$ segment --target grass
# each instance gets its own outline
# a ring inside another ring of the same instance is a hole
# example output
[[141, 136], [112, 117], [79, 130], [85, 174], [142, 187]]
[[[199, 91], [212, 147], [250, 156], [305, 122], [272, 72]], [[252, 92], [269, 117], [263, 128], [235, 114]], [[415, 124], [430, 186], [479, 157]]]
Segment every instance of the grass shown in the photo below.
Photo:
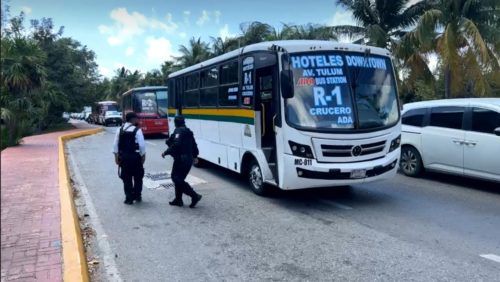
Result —
[[1, 125], [0, 128], [0, 150], [2, 150], [6, 148], [7, 146], [7, 132], [4, 125]]
[[[51, 133], [55, 132], [68, 130], [75, 129], [75, 127], [71, 124], [67, 122], [60, 122], [62, 123], [55, 124], [46, 129], [41, 132], [34, 134], [30, 136], [37, 135]], [[0, 150], [2, 150], [10, 146], [6, 145], [8, 144], [7, 140], [8, 136], [7, 135], [7, 131], [4, 125], [1, 125], [1, 129], [0, 140], [1, 141], [0, 146]]]
[[67, 130], [75, 129], [77, 127], [74, 127], [71, 123], [65, 122], [61, 123], [60, 123], [53, 125], [39, 133], [35, 135], [50, 133]]

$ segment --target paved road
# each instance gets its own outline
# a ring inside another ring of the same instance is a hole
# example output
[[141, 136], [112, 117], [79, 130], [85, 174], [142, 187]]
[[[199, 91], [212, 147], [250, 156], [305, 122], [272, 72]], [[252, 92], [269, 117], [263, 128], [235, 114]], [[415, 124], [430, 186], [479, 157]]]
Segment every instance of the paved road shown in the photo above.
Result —
[[[111, 148], [115, 128], [107, 128], [104, 133], [71, 141], [68, 145], [75, 181], [82, 185], [94, 209], [93, 220], [99, 227], [97, 231], [104, 264], [124, 281], [210, 281], [285, 280], [289, 281], [358, 280], [419, 280], [500, 281], [500, 262], [479, 256], [490, 254], [500, 256], [500, 188], [491, 183], [461, 178], [430, 174], [420, 180], [399, 175], [390, 181], [341, 188], [319, 189], [277, 193], [268, 199], [256, 196], [236, 174], [214, 167], [191, 170], [193, 175], [208, 182], [194, 187], [204, 197], [196, 209], [170, 207], [167, 202], [174, 197], [172, 189], [145, 189], [142, 203], [131, 206], [124, 205], [121, 181], [117, 178]], [[148, 139], [146, 172], [159, 172], [171, 168], [171, 160], [161, 159], [160, 154], [165, 145], [163, 139]]]

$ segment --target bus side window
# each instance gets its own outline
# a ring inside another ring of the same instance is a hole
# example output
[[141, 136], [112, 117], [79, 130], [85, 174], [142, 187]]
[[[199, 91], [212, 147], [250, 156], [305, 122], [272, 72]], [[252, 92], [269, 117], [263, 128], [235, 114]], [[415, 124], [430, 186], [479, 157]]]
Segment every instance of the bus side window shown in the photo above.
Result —
[[175, 91], [176, 89], [175, 96], [175, 102], [174, 107], [178, 109], [182, 108], [183, 95], [183, 91], [182, 82], [184, 79], [184, 77], [179, 77], [177, 78], [176, 79], [176, 86]]
[[238, 80], [238, 61], [233, 61], [226, 64], [220, 66], [220, 74], [219, 101], [219, 106], [226, 107], [238, 107], [239, 94], [240, 92]]
[[200, 100], [200, 107], [217, 107], [218, 93], [219, 76], [219, 72], [217, 67], [212, 67], [201, 72], [201, 77]]
[[175, 105], [175, 79], [170, 79], [168, 83], [168, 107], [171, 108], [176, 108]]
[[199, 72], [196, 72], [196, 73], [189, 75], [185, 77], [185, 91], [183, 97], [183, 106], [187, 108], [195, 108], [199, 107], [199, 85], [200, 79]]
[[142, 111], [142, 100], [138, 98], [137, 94], [135, 93], [131, 93], [132, 103], [132, 110], [137, 113], [143, 112]]

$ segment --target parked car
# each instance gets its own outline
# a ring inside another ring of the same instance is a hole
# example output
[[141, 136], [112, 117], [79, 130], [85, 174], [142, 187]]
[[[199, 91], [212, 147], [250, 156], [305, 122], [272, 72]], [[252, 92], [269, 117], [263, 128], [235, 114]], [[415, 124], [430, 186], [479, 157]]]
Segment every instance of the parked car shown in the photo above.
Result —
[[89, 118], [91, 114], [90, 112], [84, 112], [84, 115], [83, 120], [87, 121], [88, 123], [89, 119]]
[[106, 126], [113, 124], [121, 126], [122, 124], [122, 118], [121, 114], [117, 111], [106, 111], [104, 116], [104, 120], [103, 124]]
[[500, 98], [471, 98], [469, 99], [454, 99], [429, 101], [405, 104], [402, 113], [402, 144], [400, 166], [403, 173], [409, 176], [418, 176], [424, 169], [478, 178], [500, 182]]

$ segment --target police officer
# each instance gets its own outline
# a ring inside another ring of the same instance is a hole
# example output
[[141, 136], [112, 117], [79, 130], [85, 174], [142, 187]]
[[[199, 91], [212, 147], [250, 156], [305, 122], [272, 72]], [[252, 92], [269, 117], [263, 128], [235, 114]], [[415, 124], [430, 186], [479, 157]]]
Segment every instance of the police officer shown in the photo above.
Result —
[[144, 171], [143, 165], [145, 161], [146, 153], [145, 143], [143, 133], [138, 127], [138, 119], [136, 114], [132, 112], [126, 114], [126, 123], [116, 132], [113, 151], [115, 156], [115, 162], [119, 167], [119, 175], [123, 182], [125, 195], [126, 197], [124, 203], [128, 205], [133, 204], [133, 201], [140, 202], [142, 201], [142, 190]]
[[196, 193], [192, 188], [185, 180], [190, 170], [194, 160], [198, 155], [199, 152], [192, 131], [186, 127], [184, 117], [180, 116], [176, 116], [174, 120], [175, 126], [176, 128], [166, 143], [169, 147], [162, 155], [163, 159], [167, 155], [171, 155], [174, 159], [171, 178], [175, 186], [175, 199], [168, 204], [175, 206], [183, 206], [182, 195], [183, 193], [191, 197], [192, 201], [189, 208], [194, 208], [197, 203], [201, 200], [202, 196]]

